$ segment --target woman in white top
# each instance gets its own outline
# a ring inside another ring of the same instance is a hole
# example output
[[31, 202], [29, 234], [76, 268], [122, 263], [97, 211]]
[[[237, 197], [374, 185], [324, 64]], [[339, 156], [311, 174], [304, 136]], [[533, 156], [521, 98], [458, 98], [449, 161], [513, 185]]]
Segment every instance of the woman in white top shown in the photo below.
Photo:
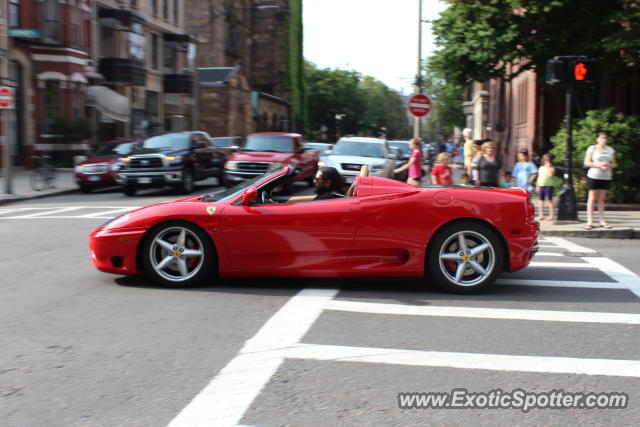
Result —
[[604, 219], [605, 203], [606, 196], [612, 179], [612, 169], [617, 167], [615, 156], [615, 150], [608, 145], [608, 132], [602, 131], [597, 131], [597, 144], [589, 147], [586, 153], [584, 163], [585, 167], [590, 167], [587, 174], [588, 190], [587, 213], [587, 224], [584, 229], [590, 230], [594, 227], [593, 222], [593, 216], [594, 204], [597, 202], [600, 225], [605, 228], [612, 228]]

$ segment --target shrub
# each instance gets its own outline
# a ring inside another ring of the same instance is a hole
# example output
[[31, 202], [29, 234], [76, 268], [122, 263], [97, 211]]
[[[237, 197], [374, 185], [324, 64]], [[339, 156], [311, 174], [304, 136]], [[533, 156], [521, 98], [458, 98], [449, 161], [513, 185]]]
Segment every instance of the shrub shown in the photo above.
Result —
[[[616, 160], [619, 166], [614, 170], [612, 185], [607, 197], [610, 201], [619, 203], [628, 202], [640, 202], [640, 169], [638, 165], [640, 157], [640, 119], [635, 116], [625, 116], [610, 109], [605, 110], [592, 110], [587, 112], [585, 118], [574, 120], [573, 139], [574, 185], [579, 199], [586, 196], [586, 170], [583, 166], [586, 151], [589, 146], [596, 144], [596, 132], [600, 130], [609, 131], [609, 145], [616, 150]], [[553, 146], [551, 152], [559, 163], [564, 160], [566, 149], [566, 121], [557, 134], [550, 138]]]

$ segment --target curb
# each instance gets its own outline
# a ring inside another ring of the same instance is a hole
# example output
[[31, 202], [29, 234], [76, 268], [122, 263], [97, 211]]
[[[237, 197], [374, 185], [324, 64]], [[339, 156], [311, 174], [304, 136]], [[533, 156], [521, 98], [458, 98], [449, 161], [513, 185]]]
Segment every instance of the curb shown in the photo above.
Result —
[[621, 239], [640, 239], [640, 231], [633, 228], [620, 228], [622, 229], [606, 230], [541, 230], [539, 235], [548, 236], [560, 236], [571, 237], [594, 238]]
[[28, 196], [20, 196], [1, 198], [0, 201], [0, 205], [10, 204], [11, 203], [39, 199], [58, 196], [63, 195], [79, 192], [79, 189], [73, 189], [63, 190], [41, 194], [39, 194]]

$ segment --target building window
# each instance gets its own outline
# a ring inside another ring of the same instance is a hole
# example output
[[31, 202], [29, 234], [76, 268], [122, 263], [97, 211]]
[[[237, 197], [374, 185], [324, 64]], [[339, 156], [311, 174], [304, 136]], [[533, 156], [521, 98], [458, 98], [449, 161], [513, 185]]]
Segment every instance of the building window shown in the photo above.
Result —
[[162, 0], [163, 2], [163, 18], [167, 20], [168, 20], [169, 16], [169, 8], [168, 4], [169, 0]]
[[152, 15], [154, 16], [158, 16], [158, 0], [151, 0]]
[[20, 0], [9, 0], [8, 21], [8, 27], [20, 27], [20, 5], [19, 7]]
[[161, 123], [159, 113], [159, 105], [158, 101], [159, 99], [158, 92], [152, 91], [146, 91], [145, 108], [147, 114], [147, 118], [149, 122], [148, 129], [150, 133], [157, 132], [160, 128]]
[[115, 29], [105, 26], [100, 26], [100, 56], [103, 58], [111, 58], [116, 57], [116, 50]]
[[158, 60], [159, 58], [159, 54], [158, 35], [156, 34], [152, 34], [151, 37], [151, 68], [155, 70], [159, 70], [159, 64]]
[[176, 24], [178, 24], [179, 18], [179, 0], [174, 0], [173, 6], [173, 22]]
[[60, 28], [60, 8], [58, 0], [44, 0], [43, 13], [44, 24], [43, 33], [44, 41], [50, 43], [56, 43], [60, 42], [59, 32]]
[[82, 99], [81, 88], [80, 83], [76, 83], [75, 88], [74, 86], [73, 101], [73, 109], [74, 117], [78, 118], [79, 117], [83, 116], [82, 111], [82, 102], [81, 104]]
[[137, 8], [138, 4], [137, 0], [130, 0], [130, 3], [131, 7], [136, 8]]
[[44, 106], [44, 117], [45, 133], [51, 133], [54, 120], [61, 115], [61, 109], [60, 83], [57, 81], [45, 81]]
[[164, 57], [163, 66], [163, 74], [173, 74], [177, 73], [177, 63], [178, 59], [177, 52], [177, 43], [173, 42], [165, 42], [163, 48]]

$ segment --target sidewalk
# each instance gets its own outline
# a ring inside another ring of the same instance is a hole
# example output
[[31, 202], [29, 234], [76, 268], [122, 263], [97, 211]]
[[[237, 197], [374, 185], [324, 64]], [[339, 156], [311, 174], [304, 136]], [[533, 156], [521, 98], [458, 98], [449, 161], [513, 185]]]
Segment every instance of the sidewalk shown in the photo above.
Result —
[[[620, 210], [616, 208], [635, 208], [631, 206], [621, 206], [612, 206], [606, 213], [606, 221], [614, 227], [608, 230], [598, 226], [588, 231], [583, 229], [586, 222], [586, 214], [584, 210], [579, 211], [579, 222], [549, 221], [541, 221], [541, 235], [546, 236], [557, 236], [626, 239], [640, 239], [640, 206], [635, 207], [636, 210]], [[77, 186], [73, 180], [73, 169], [56, 169], [56, 188], [40, 191], [33, 191], [29, 181], [30, 171], [16, 167], [13, 171], [13, 195], [0, 194], [0, 205], [4, 205], [9, 203], [78, 192], [80, 194]], [[4, 176], [0, 180], [0, 192], [4, 190]], [[597, 219], [597, 213], [593, 217]]]
[[33, 190], [30, 183], [30, 175], [32, 171], [21, 168], [14, 168], [12, 171], [12, 194], [5, 194], [5, 181], [4, 170], [0, 179], [0, 205], [15, 202], [72, 193], [80, 191], [74, 180], [73, 169], [56, 169], [55, 176], [55, 188], [38, 191]]

